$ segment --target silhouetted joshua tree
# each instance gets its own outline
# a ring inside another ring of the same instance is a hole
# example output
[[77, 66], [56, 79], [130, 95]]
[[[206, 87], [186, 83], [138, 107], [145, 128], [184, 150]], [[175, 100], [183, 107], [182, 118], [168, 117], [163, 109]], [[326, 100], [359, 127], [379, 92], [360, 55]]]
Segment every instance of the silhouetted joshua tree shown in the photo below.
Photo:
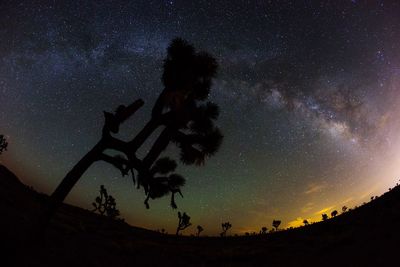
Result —
[[[178, 165], [175, 161], [167, 157], [159, 159], [160, 155], [171, 143], [176, 145], [180, 151], [180, 161], [187, 165], [203, 165], [208, 157], [213, 156], [218, 150], [222, 141], [223, 137], [219, 130], [214, 124], [219, 114], [219, 109], [217, 105], [208, 101], [212, 81], [216, 74], [217, 62], [212, 56], [204, 52], [196, 52], [193, 46], [181, 39], [174, 39], [167, 50], [167, 56], [164, 62], [162, 80], [164, 87], [153, 107], [151, 117], [142, 130], [130, 141], [124, 141], [112, 136], [119, 132], [120, 125], [133, 115], [145, 103], [140, 99], [127, 106], [120, 105], [114, 113], [104, 112], [105, 120], [100, 141], [70, 170], [51, 196], [51, 203], [46, 213], [49, 219], [80, 178], [92, 164], [98, 161], [103, 161], [110, 164], [119, 170], [123, 176], [131, 174], [133, 182], [139, 190], [142, 186], [146, 197], [144, 201], [145, 206], [149, 208], [149, 199], [156, 199], [171, 193], [171, 199], [170, 204], [173, 209], [177, 208], [174, 197], [176, 193], [181, 195], [181, 188], [185, 183], [185, 179], [180, 175], [173, 173]], [[137, 157], [136, 153], [157, 129], [162, 129], [143, 158]], [[120, 152], [115, 156], [111, 156], [105, 153], [106, 149]]]
[[114, 219], [120, 215], [120, 213], [118, 209], [116, 209], [116, 202], [114, 198], [110, 195], [107, 192], [107, 191], [103, 185], [101, 185], [100, 188], [100, 196], [96, 197], [95, 202], [91, 203], [94, 207], [94, 212], [97, 212], [110, 218]]
[[178, 226], [176, 231], [176, 235], [179, 235], [179, 232], [191, 226], [190, 219], [190, 217], [184, 212], [182, 215], [179, 211], [178, 213], [178, 217], [179, 221], [178, 222]]
[[279, 225], [280, 227], [281, 221], [279, 220], [273, 220], [272, 225], [276, 230], [277, 232]]
[[309, 224], [308, 220], [304, 219], [303, 222], [303, 223], [305, 226], [309, 225]]
[[226, 232], [233, 226], [228, 222], [223, 223], [221, 225], [222, 229], [222, 233], [221, 231], [220, 235], [222, 237], [226, 236]]
[[8, 143], [5, 137], [3, 137], [5, 136], [1, 134], [0, 137], [0, 155], [5, 151], [7, 151]]
[[265, 226], [261, 228], [260, 234], [263, 234], [261, 235], [266, 234], [267, 234], [267, 229], [268, 231], [267, 226], [266, 228]]
[[202, 226], [198, 225], [197, 228], [197, 236], [199, 237], [201, 232], [204, 230]]
[[328, 219], [328, 215], [326, 214], [322, 214], [322, 220], [325, 221]]
[[333, 217], [337, 216], [338, 212], [339, 211], [335, 210], [331, 212], [331, 217]]
[[348, 208], [346, 207], [348, 206], [343, 206], [342, 209], [342, 213], [346, 212]]

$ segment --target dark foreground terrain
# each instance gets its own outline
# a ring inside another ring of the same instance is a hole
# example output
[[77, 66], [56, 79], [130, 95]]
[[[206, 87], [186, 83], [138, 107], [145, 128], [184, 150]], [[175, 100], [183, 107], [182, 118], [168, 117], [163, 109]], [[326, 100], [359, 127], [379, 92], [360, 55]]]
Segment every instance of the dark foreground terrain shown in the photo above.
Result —
[[155, 232], [131, 226], [121, 221], [111, 221], [83, 209], [68, 205], [63, 206], [51, 224], [44, 238], [44, 242], [27, 242], [27, 237], [32, 230], [32, 224], [47, 196], [37, 193], [23, 184], [6, 168], [0, 165], [0, 231], [1, 243], [0, 266], [155, 266], [400, 266], [400, 187], [395, 188], [381, 197], [354, 210], [327, 221], [296, 229], [258, 236], [228, 237], [224, 238], [214, 237], [178, 237], [160, 234]]

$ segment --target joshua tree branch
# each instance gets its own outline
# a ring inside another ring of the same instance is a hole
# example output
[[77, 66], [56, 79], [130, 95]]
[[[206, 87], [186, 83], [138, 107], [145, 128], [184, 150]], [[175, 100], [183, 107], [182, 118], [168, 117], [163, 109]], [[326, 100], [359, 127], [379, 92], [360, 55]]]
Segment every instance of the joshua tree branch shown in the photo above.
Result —
[[122, 123], [127, 119], [133, 115], [139, 109], [144, 105], [144, 101], [142, 99], [138, 99], [128, 106], [122, 109], [117, 110], [116, 114], [116, 118], [118, 122], [118, 123]]
[[102, 133], [104, 138], [105, 137], [110, 136], [110, 132], [114, 133], [118, 133], [120, 124], [123, 122], [135, 113], [139, 108], [143, 106], [144, 102], [140, 99], [138, 99], [131, 104], [127, 107], [123, 105], [119, 106], [114, 114], [108, 112], [104, 112], [105, 120]]
[[143, 164], [148, 167], [149, 169], [154, 162], [157, 158], [158, 158], [162, 151], [164, 151], [168, 145], [171, 139], [172, 134], [172, 130], [168, 127], [166, 127], [161, 133], [153, 145], [149, 152], [143, 160]]
[[172, 112], [168, 112], [156, 117], [152, 117], [150, 120], [144, 127], [136, 136], [134, 139], [129, 142], [130, 149], [131, 151], [135, 151], [140, 147], [143, 145], [143, 144], [157, 128], [163, 125], [166, 125], [172, 118]]
[[129, 161], [123, 158], [117, 157], [113, 157], [103, 153], [99, 156], [99, 160], [101, 160], [111, 164], [115, 167], [120, 170], [122, 175], [124, 176], [128, 174], [130, 163], [129, 165]]
[[132, 154], [131, 151], [128, 150], [128, 142], [123, 141], [114, 137], [110, 136], [104, 137], [106, 141], [107, 145], [108, 148], [111, 149], [116, 150], [123, 153], [127, 155]]

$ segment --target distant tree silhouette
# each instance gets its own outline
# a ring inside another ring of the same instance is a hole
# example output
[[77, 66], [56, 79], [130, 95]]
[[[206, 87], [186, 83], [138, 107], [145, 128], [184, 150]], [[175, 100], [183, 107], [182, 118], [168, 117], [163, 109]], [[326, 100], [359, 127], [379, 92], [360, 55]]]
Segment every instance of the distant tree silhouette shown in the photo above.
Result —
[[178, 226], [176, 231], [176, 235], [179, 235], [179, 232], [191, 226], [190, 219], [190, 217], [184, 212], [182, 215], [179, 211], [178, 213], [178, 217], [179, 221], [178, 222]]
[[265, 226], [261, 228], [260, 234], [267, 234], [267, 229], [268, 231], [267, 226], [266, 228]]
[[304, 219], [306, 220], [303, 220], [303, 224], [306, 226], [310, 224], [309, 223], [308, 220]]
[[343, 213], [347, 211], [348, 207], [347, 209], [347, 206], [343, 206], [342, 209], [342, 211]]
[[197, 236], [200, 236], [200, 233], [204, 230], [202, 226], [198, 225], [197, 228]]
[[328, 219], [328, 215], [326, 214], [322, 214], [322, 220], [325, 221]]
[[5, 151], [7, 151], [8, 143], [5, 137], [3, 136], [5, 135], [0, 134], [0, 155]]
[[106, 188], [102, 185], [100, 187], [100, 196], [96, 197], [95, 202], [91, 203], [94, 207], [94, 212], [97, 212], [110, 218], [114, 219], [120, 215], [119, 211], [116, 207], [116, 202], [114, 198], [110, 195], [107, 192]]
[[279, 220], [273, 220], [272, 224], [273, 228], [274, 226], [277, 232], [279, 225], [280, 227], [281, 221]]
[[[153, 106], [151, 117], [142, 130], [130, 141], [124, 141], [112, 136], [119, 132], [120, 125], [124, 122], [143, 106], [144, 102], [140, 99], [127, 106], [120, 105], [114, 113], [104, 112], [105, 121], [100, 141], [70, 170], [51, 196], [50, 205], [46, 211], [47, 219], [51, 217], [80, 178], [94, 162], [103, 161], [110, 164], [119, 170], [123, 176], [131, 174], [133, 182], [138, 189], [143, 187], [145, 196], [144, 204], [149, 208], [149, 199], [156, 199], [171, 193], [171, 208], [177, 208], [174, 197], [176, 193], [181, 195], [181, 188], [185, 183], [185, 179], [174, 172], [178, 164], [170, 158], [159, 158], [161, 153], [172, 143], [180, 149], [180, 161], [187, 165], [203, 165], [208, 157], [213, 156], [218, 150], [222, 141], [223, 137], [219, 130], [214, 124], [219, 114], [219, 109], [216, 104], [206, 101], [209, 95], [213, 79], [216, 75], [217, 63], [215, 59], [207, 53], [195, 51], [194, 47], [184, 40], [178, 38], [173, 40], [167, 49], [167, 56], [164, 62], [162, 80], [164, 88]], [[136, 153], [157, 129], [162, 129], [142, 159], [138, 158]], [[111, 156], [105, 153], [106, 150], [112, 150], [121, 153], [115, 156]]]
[[226, 232], [233, 226], [228, 222], [223, 223], [221, 225], [222, 229], [222, 233], [221, 231], [220, 235], [222, 237], [226, 236]]
[[337, 216], [338, 212], [339, 211], [335, 210], [331, 212], [331, 217], [333, 217]]
[[163, 234], [165, 234], [165, 229], [163, 227], [161, 230], [162, 235]]

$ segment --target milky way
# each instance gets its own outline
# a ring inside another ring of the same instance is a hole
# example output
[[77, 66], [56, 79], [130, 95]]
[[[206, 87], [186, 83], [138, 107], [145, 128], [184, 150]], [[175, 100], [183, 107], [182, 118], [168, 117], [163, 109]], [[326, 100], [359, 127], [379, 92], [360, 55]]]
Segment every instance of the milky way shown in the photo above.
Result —
[[[199, 49], [208, 51], [218, 59], [220, 69], [211, 94], [212, 100], [220, 105], [221, 113], [218, 123], [225, 136], [221, 150], [202, 167], [179, 166], [179, 171], [187, 177], [183, 199], [177, 199], [179, 209], [191, 215], [193, 224], [201, 224], [209, 235], [218, 233], [221, 222], [231, 221], [233, 232], [257, 231], [264, 225], [271, 228], [272, 219], [282, 219], [284, 227], [297, 225], [304, 219], [319, 220], [322, 213], [359, 204], [393, 186], [400, 175], [400, 39], [400, 3], [396, 1], [217, 1], [131, 1], [127, 2], [107, 1], [61, 4], [51, 1], [36, 4], [18, 1], [0, 4], [0, 132], [9, 138], [9, 151], [1, 156], [1, 161], [39, 191], [51, 193], [69, 169], [100, 138], [103, 121], [102, 110], [113, 111], [119, 104], [127, 104], [140, 97], [146, 104], [135, 117], [125, 123], [121, 136], [127, 138], [140, 129], [149, 117], [149, 112], [161, 89], [162, 60], [170, 40], [178, 36], [186, 39]], [[120, 177], [119, 171], [99, 162], [87, 172], [66, 201], [89, 209], [101, 183], [115, 196], [122, 215], [132, 224], [152, 229], [165, 228], [171, 232], [176, 223], [176, 212], [169, 207], [167, 198], [155, 201], [149, 211], [143, 205], [143, 193], [133, 189], [132, 180]], [[165, 153], [176, 153], [173, 148]]]

